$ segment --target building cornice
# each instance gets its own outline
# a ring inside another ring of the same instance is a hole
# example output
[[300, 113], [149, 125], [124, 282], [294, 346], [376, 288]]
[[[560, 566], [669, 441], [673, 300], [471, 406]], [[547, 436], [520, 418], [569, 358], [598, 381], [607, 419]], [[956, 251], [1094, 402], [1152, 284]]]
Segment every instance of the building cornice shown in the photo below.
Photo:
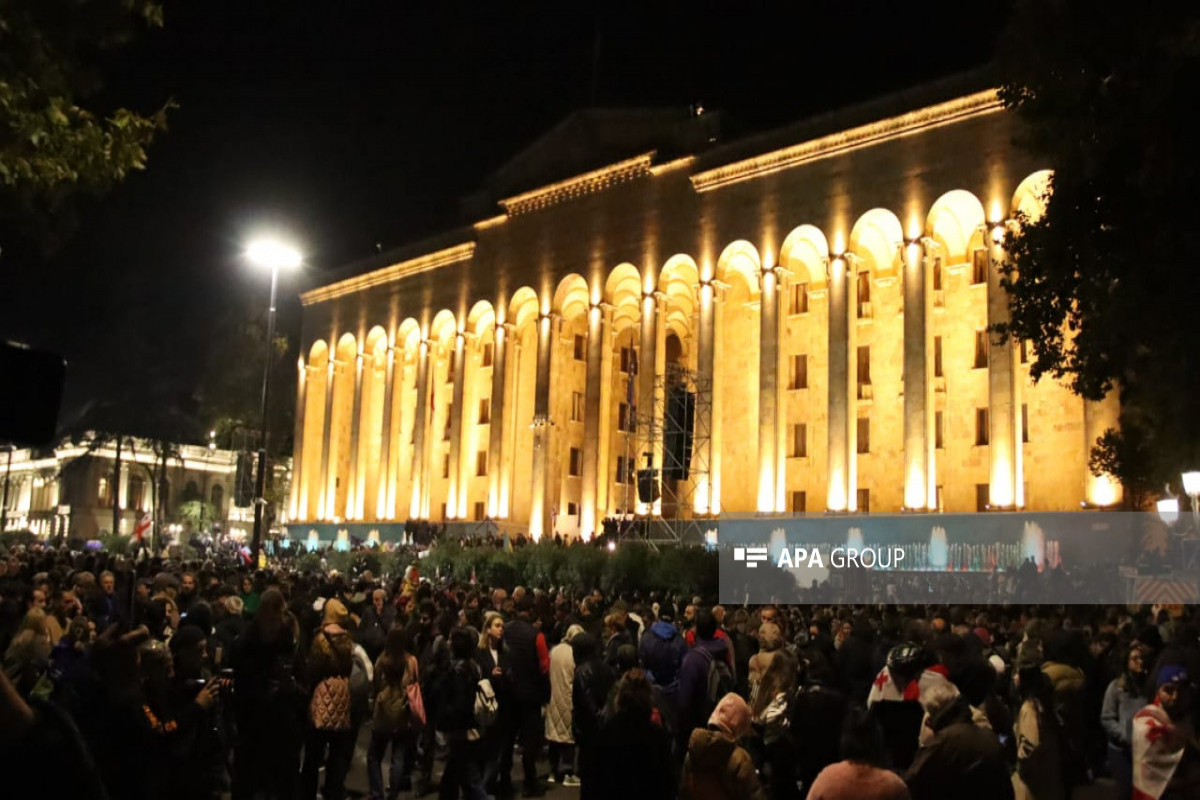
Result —
[[476, 246], [475, 242], [471, 241], [423, 255], [305, 292], [300, 297], [302, 305], [307, 306], [394, 282], [424, 272], [468, 260], [472, 257]]
[[650, 174], [654, 152], [651, 151], [617, 163], [499, 201], [508, 216], [514, 216], [540, 210], [570, 200], [602, 191], [619, 184]]
[[696, 192], [704, 192], [731, 184], [764, 176], [810, 162], [919, 133], [929, 129], [1000, 111], [1004, 107], [995, 88], [969, 95], [755, 156], [691, 175], [691, 180]]

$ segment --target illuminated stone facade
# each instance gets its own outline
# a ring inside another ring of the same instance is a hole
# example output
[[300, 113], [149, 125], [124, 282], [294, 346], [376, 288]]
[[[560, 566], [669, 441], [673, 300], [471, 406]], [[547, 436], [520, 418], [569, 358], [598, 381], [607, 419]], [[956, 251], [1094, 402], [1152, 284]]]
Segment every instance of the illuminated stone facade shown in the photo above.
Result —
[[1031, 385], [1020, 347], [991, 343], [984, 330], [1007, 313], [999, 276], [1004, 226], [1020, 211], [1037, 214], [1048, 173], [1011, 144], [1017, 124], [992, 91], [950, 92], [943, 86], [822, 117], [754, 139], [692, 151], [695, 155], [629, 154], [608, 166], [498, 200], [501, 213], [423, 244], [350, 268], [350, 277], [304, 294], [304, 342], [298, 388], [291, 518], [310, 521], [513, 520], [533, 532], [589, 536], [608, 513], [645, 512], [629, 482], [628, 405], [652, 410], [655, 380], [672, 360], [713, 381], [704, 470], [693, 479], [691, 513], [1029, 509], [1063, 510], [1118, 502], [1119, 487], [1087, 474], [1088, 445], [1117, 419], [1114, 401], [1089, 406], [1052, 381]]

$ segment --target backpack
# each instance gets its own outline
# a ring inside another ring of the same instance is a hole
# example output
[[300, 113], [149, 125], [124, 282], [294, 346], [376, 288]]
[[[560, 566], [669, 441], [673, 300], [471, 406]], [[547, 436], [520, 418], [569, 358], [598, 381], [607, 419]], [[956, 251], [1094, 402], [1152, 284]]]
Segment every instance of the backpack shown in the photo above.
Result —
[[714, 708], [726, 694], [733, 692], [735, 684], [731, 670], [723, 658], [719, 659], [714, 657], [708, 650], [701, 650], [708, 662], [705, 699], [710, 709]]
[[482, 728], [487, 728], [495, 722], [498, 714], [498, 702], [490, 679], [482, 678], [477, 682], [474, 706], [474, 714], [477, 725]]

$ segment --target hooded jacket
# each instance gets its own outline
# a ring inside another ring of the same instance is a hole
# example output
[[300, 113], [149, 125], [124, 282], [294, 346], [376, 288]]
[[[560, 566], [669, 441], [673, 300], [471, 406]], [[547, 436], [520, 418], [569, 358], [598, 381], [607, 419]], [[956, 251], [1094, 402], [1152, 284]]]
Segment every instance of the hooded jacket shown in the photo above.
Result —
[[649, 630], [642, 638], [640, 648], [641, 660], [653, 683], [662, 688], [673, 688], [679, 677], [680, 668], [687, 651], [687, 645], [677, 629], [671, 622], [660, 620], [652, 625]]
[[747, 751], [737, 744], [737, 740], [748, 732], [750, 727], [750, 709], [739, 695], [731, 693], [721, 699], [708, 721], [707, 728], [693, 730], [689, 740], [680, 787], [680, 800], [763, 800], [765, 795], [757, 776], [753, 762]]

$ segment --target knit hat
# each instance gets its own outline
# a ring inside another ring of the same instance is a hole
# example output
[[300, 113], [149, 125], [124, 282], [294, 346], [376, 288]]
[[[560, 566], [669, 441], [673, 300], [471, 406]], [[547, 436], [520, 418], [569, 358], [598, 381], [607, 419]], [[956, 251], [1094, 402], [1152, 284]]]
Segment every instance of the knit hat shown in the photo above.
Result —
[[1187, 682], [1188, 678], [1186, 667], [1181, 664], [1165, 664], [1160, 669], [1157, 677], [1156, 688], [1159, 688], [1168, 683], [1183, 683]]
[[720, 701], [708, 721], [708, 725], [716, 728], [735, 739], [739, 739], [749, 732], [751, 725], [751, 712], [745, 700], [735, 693], [728, 693]]
[[349, 614], [345, 605], [339, 600], [335, 598], [331, 598], [324, 604], [322, 625], [328, 625], [333, 624], [342, 625], [347, 621]]

